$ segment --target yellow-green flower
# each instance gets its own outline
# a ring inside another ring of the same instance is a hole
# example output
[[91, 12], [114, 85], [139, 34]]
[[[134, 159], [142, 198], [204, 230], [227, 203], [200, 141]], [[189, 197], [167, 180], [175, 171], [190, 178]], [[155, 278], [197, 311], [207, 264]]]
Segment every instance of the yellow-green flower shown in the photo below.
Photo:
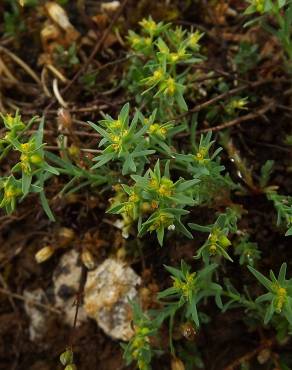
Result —
[[256, 3], [254, 4], [256, 8], [256, 9], [259, 13], [263, 13], [264, 11], [265, 0], [255, 0], [254, 2]]
[[162, 228], [160, 227], [166, 228], [169, 226], [173, 223], [173, 216], [164, 212], [160, 212], [160, 213], [153, 223], [151, 225], [148, 230], [151, 231], [152, 231]]
[[185, 281], [182, 281], [177, 278], [174, 278], [173, 287], [181, 291], [182, 295], [186, 298], [188, 299], [190, 294], [190, 292], [192, 292], [195, 286], [195, 284], [196, 272], [190, 273], [188, 272], [185, 278]]
[[275, 304], [275, 308], [276, 312], [280, 313], [282, 310], [282, 309], [287, 297], [287, 290], [279, 285], [278, 284], [274, 284], [273, 288], [274, 292], [276, 295]]
[[204, 34], [200, 33], [198, 30], [193, 33], [190, 34], [187, 43], [188, 47], [194, 49], [198, 48], [199, 45], [198, 44], [199, 41], [203, 35]]
[[146, 84], [148, 85], [152, 85], [156, 84], [161, 81], [164, 76], [164, 70], [161, 68], [158, 69], [154, 71], [152, 76], [148, 78], [147, 79]]
[[176, 90], [176, 84], [175, 80], [171, 77], [169, 77], [166, 81], [166, 87], [164, 93], [168, 95], [173, 96], [175, 94]]
[[196, 152], [195, 159], [200, 163], [204, 163], [206, 160], [206, 156], [208, 152], [207, 148], [202, 147], [202, 149], [201, 147], [197, 153]]
[[149, 34], [153, 34], [157, 31], [158, 27], [157, 23], [151, 18], [147, 19], [144, 19], [141, 21], [139, 23], [145, 31], [149, 33]]
[[161, 138], [165, 138], [167, 132], [167, 128], [162, 126], [157, 123], [153, 123], [155, 124], [150, 125], [149, 130], [150, 135], [157, 135], [163, 137]]

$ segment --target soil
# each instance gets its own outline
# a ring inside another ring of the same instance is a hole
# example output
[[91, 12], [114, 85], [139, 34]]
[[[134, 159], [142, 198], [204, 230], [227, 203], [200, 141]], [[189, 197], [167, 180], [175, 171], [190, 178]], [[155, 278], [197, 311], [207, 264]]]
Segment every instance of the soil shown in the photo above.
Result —
[[[126, 367], [122, 358], [122, 351], [119, 343], [106, 336], [92, 319], [76, 328], [64, 324], [60, 313], [50, 312], [43, 339], [36, 343], [29, 340], [30, 319], [24, 311], [23, 291], [41, 288], [47, 292], [49, 303], [52, 290], [52, 276], [60, 258], [68, 249], [75, 248], [79, 253], [85, 243], [98, 263], [127, 246], [127, 259], [143, 280], [143, 285], [152, 288], [154, 292], [168, 287], [170, 282], [163, 265], [177, 266], [182, 259], [195, 266], [193, 256], [204, 240], [205, 235], [200, 233], [191, 241], [174, 234], [168, 237], [162, 249], [152, 235], [138, 241], [132, 234], [127, 242], [113, 224], [116, 218], [105, 213], [111, 193], [110, 188], [103, 192], [98, 188], [83, 188], [81, 192], [60, 199], [55, 196], [63, 187], [67, 180], [64, 175], [51, 181], [46, 191], [57, 222], [51, 223], [43, 212], [36, 196], [32, 195], [23, 202], [11, 216], [0, 211], [0, 369], [35, 370], [62, 369], [58, 357], [69, 343], [73, 346], [77, 368], [84, 370], [110, 370], [135, 369], [135, 365]], [[292, 178], [287, 170], [291, 166], [292, 150], [285, 142], [286, 136], [291, 134], [291, 79], [282, 67], [280, 46], [274, 38], [258, 28], [244, 29], [242, 12], [246, 3], [237, 0], [199, 1], [142, 1], [128, 1], [116, 23], [123, 41], [128, 29], [138, 29], [138, 20], [151, 14], [154, 18], [201, 29], [205, 32], [203, 47], [208, 55], [207, 68], [226, 72], [231, 85], [234, 78], [231, 61], [240, 42], [247, 38], [258, 44], [262, 59], [255, 69], [245, 75], [244, 79], [251, 82], [260, 79], [271, 79], [271, 83], [247, 91], [255, 97], [250, 110], [255, 111], [265, 102], [274, 101], [274, 108], [261, 116], [230, 128], [230, 136], [256, 182], [261, 167], [268, 159], [276, 162], [270, 183], [278, 186], [280, 194], [292, 194]], [[1, 46], [10, 50], [27, 64], [39, 77], [42, 69], [38, 59], [43, 52], [39, 33], [47, 18], [42, 10], [23, 9], [21, 16], [25, 21], [27, 29], [14, 37], [4, 35], [3, 11], [9, 8], [7, 1], [0, 1], [0, 55], [20, 81], [17, 87], [0, 79], [0, 111], [19, 107], [24, 120], [28, 120], [34, 115], [46, 113], [46, 143], [56, 148], [58, 105], [55, 98], [46, 96], [30, 76], [1, 51]], [[101, 118], [100, 110], [115, 115], [129, 98], [124, 88], [118, 87], [117, 81], [121, 80], [127, 66], [126, 49], [112, 30], [97, 54], [89, 62], [89, 70], [97, 70], [95, 89], [84, 89], [81, 75], [64, 95], [74, 120], [96, 122]], [[266, 340], [273, 340], [275, 333], [266, 329], [250, 331], [244, 323], [242, 310], [234, 309], [223, 314], [212, 304], [205, 306], [205, 311], [212, 319], [210, 324], [202, 326], [194, 340], [207, 370], [224, 370], [237, 359], [249, 354], [260, 346]], [[238, 228], [249, 233], [252, 241], [258, 243], [262, 254], [261, 271], [266, 273], [270, 269], [277, 271], [284, 260], [288, 261], [288, 271], [292, 270], [292, 255], [291, 242], [276, 225], [276, 214], [272, 204], [263, 195], [251, 191], [246, 194], [232, 194], [232, 202], [240, 205], [245, 211]], [[97, 42], [108, 28], [112, 17], [100, 12], [100, 1], [68, 2], [65, 8], [71, 21], [81, 34], [86, 35], [90, 29], [95, 36], [94, 41], [82, 47], [80, 56], [85, 64]], [[49, 261], [39, 266], [35, 261], [35, 254], [43, 245], [57, 245], [59, 241], [58, 231], [65, 226], [75, 231], [75, 239], [67, 246], [59, 249]], [[244, 266], [226, 263], [223, 268], [238, 288], [249, 285], [254, 293], [261, 290]], [[89, 135], [91, 130], [74, 124], [73, 130], [82, 135], [69, 135], [69, 141], [90, 148], [97, 148], [96, 138]], [[207, 224], [215, 220], [215, 208], [198, 208], [191, 213], [197, 224]], [[154, 359], [153, 369], [170, 369], [171, 356], [167, 353]], [[224, 150], [223, 163], [235, 182], [242, 181], [238, 176], [236, 167]], [[279, 355], [291, 356], [291, 344], [280, 346], [274, 344], [271, 356], [275, 356], [275, 365]], [[81, 66], [62, 70], [68, 81], [73, 79]], [[260, 365], [255, 354], [251, 361], [251, 369], [268, 369], [267, 363]], [[199, 130], [209, 126], [205, 119], [206, 109], [199, 112]], [[218, 91], [211, 91], [210, 96], [189, 102], [190, 107], [216, 96]], [[161, 345], [166, 348], [168, 341], [167, 327], [161, 329]], [[0, 167], [0, 174], [6, 172], [10, 165], [4, 161]], [[184, 346], [187, 341], [181, 337], [176, 344]], [[179, 145], [186, 146], [188, 138], [182, 138]], [[81, 160], [86, 164], [86, 156], [82, 153]]]

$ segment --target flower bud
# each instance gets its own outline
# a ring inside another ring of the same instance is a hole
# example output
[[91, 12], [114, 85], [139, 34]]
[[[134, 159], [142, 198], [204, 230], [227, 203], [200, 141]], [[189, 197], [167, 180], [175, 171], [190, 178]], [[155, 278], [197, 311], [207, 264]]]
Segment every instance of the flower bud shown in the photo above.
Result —
[[41, 249], [35, 254], [35, 259], [37, 263], [42, 263], [49, 259], [54, 253], [54, 250], [52, 246], [46, 246]]
[[68, 151], [71, 157], [76, 158], [80, 156], [80, 148], [77, 146], [72, 144], [68, 149]]
[[77, 370], [77, 368], [75, 364], [70, 364], [66, 366], [64, 370]]
[[231, 245], [231, 243], [229, 239], [228, 240], [227, 236], [223, 235], [218, 239], [220, 240], [218, 240], [221, 247], [226, 248]]
[[39, 155], [38, 154], [34, 154], [30, 156], [30, 162], [37, 165], [42, 163], [43, 162], [43, 158]]
[[175, 357], [176, 358], [172, 358], [171, 363], [171, 370], [185, 370], [185, 367], [183, 363], [179, 358]]
[[215, 255], [217, 251], [217, 249], [216, 244], [211, 244], [209, 247], [209, 252], [211, 255]]
[[68, 246], [69, 243], [73, 241], [75, 237], [75, 233], [74, 230], [66, 227], [61, 227], [58, 231], [58, 244], [60, 247], [64, 247]]
[[72, 364], [73, 360], [73, 354], [72, 350], [68, 349], [60, 355], [60, 361], [62, 364], [64, 366]]

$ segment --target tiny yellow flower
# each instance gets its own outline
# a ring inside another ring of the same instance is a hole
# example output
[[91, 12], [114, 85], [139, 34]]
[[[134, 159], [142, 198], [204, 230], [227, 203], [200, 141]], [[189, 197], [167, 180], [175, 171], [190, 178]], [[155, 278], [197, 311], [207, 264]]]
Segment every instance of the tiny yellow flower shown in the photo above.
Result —
[[129, 204], [126, 204], [123, 208], [124, 213], [126, 213], [126, 215], [130, 216], [132, 211], [133, 211], [134, 207], [135, 206], [131, 203], [127, 203]]
[[20, 164], [23, 172], [27, 174], [28, 174], [32, 171], [31, 170], [29, 163], [30, 162], [22, 161]]
[[150, 189], [151, 188], [155, 190], [157, 190], [159, 187], [159, 181], [158, 183], [157, 179], [151, 179], [149, 182]]
[[111, 135], [110, 138], [113, 142], [113, 143], [117, 143], [115, 144], [119, 143], [120, 139], [120, 137], [116, 135]]
[[134, 203], [139, 201], [139, 196], [136, 194], [134, 193], [130, 195], [129, 198], [129, 202], [134, 202]]
[[120, 129], [122, 126], [122, 122], [118, 119], [119, 120], [115, 120], [111, 122], [110, 127], [113, 129]]
[[8, 186], [7, 188], [4, 188], [4, 198], [8, 200], [13, 198], [21, 194], [21, 193], [20, 189], [18, 189], [12, 186]]
[[[75, 145], [71, 145], [68, 149], [68, 151], [70, 155], [70, 156], [74, 157], [78, 157], [80, 154], [80, 148]], [[34, 163], [33, 161], [32, 163]]]
[[191, 33], [189, 37], [188, 44], [189, 47], [194, 48], [198, 46], [198, 42], [202, 36], [202, 34], [198, 31], [194, 32], [196, 33]]
[[220, 239], [218, 240], [221, 247], [226, 248], [231, 245], [231, 243], [229, 239], [228, 239], [226, 235], [222, 235], [218, 238]]
[[199, 162], [201, 163], [205, 161], [205, 157], [207, 153], [207, 152], [206, 148], [201, 148], [195, 156], [195, 159]]
[[173, 96], [176, 91], [176, 87], [175, 80], [171, 77], [169, 77], [166, 82], [167, 87], [166, 87], [165, 91], [167, 94]]
[[9, 127], [12, 128], [14, 123], [14, 119], [11, 114], [7, 114], [6, 117], [6, 122]]
[[180, 61], [178, 60], [184, 59], [186, 55], [185, 48], [180, 48], [177, 53], [170, 53], [169, 55], [170, 61], [175, 62]]
[[20, 144], [21, 150], [23, 152], [28, 152], [32, 150], [32, 143], [27, 142], [27, 143]]
[[189, 293], [194, 289], [196, 272], [192, 273], [188, 273], [185, 280], [187, 281], [183, 282], [174, 277], [174, 280], [173, 287], [181, 291], [182, 294], [187, 298], [189, 297]]
[[144, 42], [146, 46], [151, 46], [152, 42], [152, 39], [149, 37], [147, 37], [141, 40], [145, 41]]
[[22, 162], [28, 162], [29, 160], [29, 156], [26, 154], [21, 154], [20, 159]]
[[167, 131], [168, 130], [164, 127], [162, 127], [158, 124], [156, 123], [151, 125], [150, 125], [149, 129], [149, 133], [152, 134], [156, 134], [164, 137], [166, 135]]
[[152, 34], [152, 33], [156, 32], [157, 28], [157, 26], [156, 22], [151, 19], [144, 19], [139, 23], [144, 29], [144, 30]]
[[278, 285], [275, 285], [274, 287], [274, 291], [276, 295], [275, 306], [276, 304], [276, 310], [278, 313], [282, 311], [283, 306], [286, 300], [287, 294], [287, 290], [284, 288]]
[[159, 195], [163, 196], [167, 196], [168, 197], [172, 195], [172, 190], [170, 189], [165, 185], [161, 185], [158, 190]]
[[255, 4], [254, 4], [256, 8], [256, 9], [259, 13], [263, 13], [264, 11], [264, 0], [255, 0]]
[[123, 138], [124, 137], [128, 135], [128, 130], [124, 130], [122, 133]]
[[211, 255], [215, 255], [217, 251], [217, 247], [216, 244], [211, 244], [209, 248], [209, 252]]
[[170, 55], [170, 59], [173, 63], [174, 62], [178, 61], [179, 57], [179, 54], [175, 53], [171, 53]]
[[154, 81], [158, 81], [163, 77], [164, 73], [163, 69], [161, 68], [159, 69], [158, 69], [155, 71], [154, 72], [152, 77]]

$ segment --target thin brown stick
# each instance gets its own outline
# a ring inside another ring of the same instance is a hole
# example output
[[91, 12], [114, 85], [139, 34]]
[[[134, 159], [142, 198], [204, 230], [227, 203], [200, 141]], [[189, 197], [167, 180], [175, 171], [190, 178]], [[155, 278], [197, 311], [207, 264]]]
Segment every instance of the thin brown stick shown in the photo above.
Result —
[[253, 82], [249, 84], [243, 85], [239, 87], [235, 88], [224, 93], [218, 95], [211, 99], [207, 101], [197, 105], [186, 112], [175, 117], [170, 120], [176, 121], [192, 113], [195, 113], [221, 100], [223, 100], [227, 98], [243, 91], [249, 88], [253, 88], [258, 87], [262, 85], [277, 81], [278, 82], [283, 82], [282, 79], [277, 80], [273, 79], [267, 79], [265, 80], [261, 80]]
[[[124, 0], [121, 5], [119, 9], [114, 15], [109, 25], [104, 32], [92, 51], [87, 60], [65, 87], [62, 89], [61, 94], [63, 95], [67, 92], [83, 73], [85, 73], [88, 67], [95, 56], [98, 52], [109, 35], [114, 25], [120, 16], [128, 1], [129, 0]], [[56, 101], [56, 99], [55, 99], [44, 109], [44, 114], [48, 113], [47, 112], [53, 105]]]
[[32, 79], [36, 81], [38, 85], [42, 85], [41, 81], [34, 71], [30, 68], [30, 66], [21, 59], [19, 57], [9, 50], [2, 46], [0, 46], [0, 51], [4, 52], [7, 55], [15, 62], [23, 68], [23, 70], [25, 70], [27, 74], [31, 76]]
[[26, 298], [23, 296], [19, 294], [15, 293], [13, 293], [5, 289], [1, 288], [0, 289], [0, 293], [4, 294], [19, 300], [26, 302], [28, 302], [34, 305], [56, 314], [62, 314], [62, 311], [51, 306], [47, 305], [46, 305], [35, 300], [30, 298]]
[[257, 348], [256, 349], [249, 352], [235, 360], [229, 365], [228, 366], [223, 369], [225, 370], [234, 370], [243, 363], [249, 361], [254, 357], [260, 352], [264, 349], [272, 347], [274, 344], [274, 340], [268, 340], [263, 343]]
[[229, 121], [216, 126], [203, 129], [197, 131], [197, 134], [208, 132], [210, 131], [215, 132], [222, 130], [241, 123], [247, 121], [248, 121], [263, 115], [275, 106], [274, 102], [270, 102], [264, 106], [256, 111]]

